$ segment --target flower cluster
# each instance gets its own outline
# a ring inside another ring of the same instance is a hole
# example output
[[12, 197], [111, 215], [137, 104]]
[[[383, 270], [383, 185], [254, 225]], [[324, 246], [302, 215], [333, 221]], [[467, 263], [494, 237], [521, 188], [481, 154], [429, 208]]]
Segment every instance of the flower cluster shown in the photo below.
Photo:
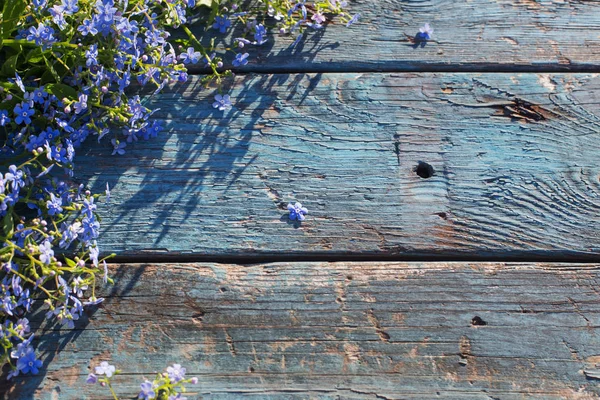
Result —
[[[359, 20], [344, 13], [346, 2], [337, 0], [270, 0], [253, 2], [230, 0], [0, 0], [2, 27], [0, 31], [0, 140], [0, 161], [6, 169], [0, 172], [0, 322], [1, 363], [10, 365], [9, 378], [22, 374], [37, 374], [41, 365], [32, 346], [33, 335], [26, 316], [36, 299], [47, 308], [46, 319], [72, 329], [86, 306], [99, 305], [103, 301], [94, 293], [99, 282], [110, 283], [105, 257], [101, 257], [97, 241], [101, 227], [96, 207], [101, 195], [92, 193], [74, 180], [75, 155], [82, 143], [104, 139], [109, 142], [114, 156], [123, 156], [136, 142], [156, 137], [164, 129], [160, 122], [151, 118], [154, 111], [144, 106], [143, 97], [134, 94], [149, 86], [155, 94], [169, 84], [187, 82], [187, 68], [198, 64], [206, 69], [205, 80], [220, 82], [233, 73], [225, 67], [243, 68], [252, 61], [250, 46], [261, 46], [271, 39], [273, 29], [284, 35], [293, 35], [295, 46], [308, 29], [320, 30], [337, 14], [347, 26]], [[175, 363], [158, 381], [142, 383], [142, 398], [150, 398], [166, 391], [174, 399], [182, 399], [171, 388], [184, 383], [185, 370]], [[193, 20], [207, 28], [205, 35], [227, 35], [237, 24], [244, 32], [231, 39], [230, 46], [211, 44], [205, 48], [188, 26]], [[217, 94], [213, 106], [221, 112], [232, 108], [232, 99], [226, 94]], [[104, 363], [89, 380], [107, 380], [117, 371]], [[295, 218], [302, 220], [306, 211], [299, 206]], [[105, 194], [107, 202], [110, 194], [108, 183]], [[179, 28], [186, 36], [175, 35]]]
[[[145, 400], [154, 399], [181, 400], [188, 400], [182, 395], [186, 392], [185, 384], [197, 384], [199, 380], [195, 377], [191, 378], [186, 378], [186, 369], [179, 364], [174, 364], [168, 367], [165, 373], [158, 374], [153, 381], [145, 380], [140, 385], [140, 391], [137, 398]], [[89, 385], [98, 383], [103, 386], [107, 386], [111, 392], [115, 400], [119, 400], [112, 385], [111, 379], [114, 375], [118, 375], [121, 371], [114, 366], [103, 360], [100, 365], [95, 367], [94, 373], [89, 374], [86, 381]]]

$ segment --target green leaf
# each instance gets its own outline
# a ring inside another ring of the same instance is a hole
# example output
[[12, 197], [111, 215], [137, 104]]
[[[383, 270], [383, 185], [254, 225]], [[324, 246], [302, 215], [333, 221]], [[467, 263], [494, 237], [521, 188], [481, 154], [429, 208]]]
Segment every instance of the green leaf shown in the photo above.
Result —
[[34, 64], [39, 63], [44, 60], [44, 53], [49, 53], [49, 51], [43, 51], [41, 47], [37, 47], [37, 48], [30, 50], [27, 54], [25, 58], [25, 61], [29, 63]]
[[13, 208], [9, 209], [6, 215], [3, 219], [3, 231], [6, 238], [10, 238], [13, 236], [14, 230], [14, 223], [12, 213], [12, 209]]
[[214, 0], [198, 0], [196, 4], [202, 6], [212, 7]]
[[12, 56], [7, 59], [2, 67], [1, 72], [4, 76], [9, 77], [14, 77], [16, 72], [16, 68], [18, 60], [18, 54]]
[[27, 0], [11, 0], [5, 2], [2, 13], [0, 25], [0, 46], [2, 45], [2, 41], [8, 38], [15, 29], [20, 19], [23, 15], [28, 2]]
[[65, 261], [69, 268], [70, 267], [72, 268], [76, 267], [77, 264], [72, 260], [66, 257], [65, 256]]
[[45, 86], [47, 92], [56, 96], [60, 99], [66, 97], [72, 100], [77, 99], [77, 91], [70, 86], [64, 84], [56, 83], [51, 83]]

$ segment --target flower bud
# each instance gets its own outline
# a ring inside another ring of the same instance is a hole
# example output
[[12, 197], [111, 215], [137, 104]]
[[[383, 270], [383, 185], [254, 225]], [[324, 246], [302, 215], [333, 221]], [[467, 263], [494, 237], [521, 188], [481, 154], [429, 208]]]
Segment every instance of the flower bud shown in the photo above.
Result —
[[223, 63], [224, 62], [221, 61], [217, 62], [217, 66], [218, 68], [222, 68], [223, 67]]
[[144, 54], [142, 57], [142, 61], [145, 62], [148, 60], [148, 56]]
[[64, 108], [64, 112], [68, 114], [69, 113], [71, 112], [71, 108], [69, 105]]
[[13, 96], [10, 94], [9, 93], [6, 97], [7, 102], [8, 101], [12, 100]]
[[238, 43], [238, 47], [241, 48], [243, 48], [244, 47], [244, 43], [240, 41]]
[[106, 94], [108, 92], [108, 88], [106, 86], [102, 86], [101, 91]]

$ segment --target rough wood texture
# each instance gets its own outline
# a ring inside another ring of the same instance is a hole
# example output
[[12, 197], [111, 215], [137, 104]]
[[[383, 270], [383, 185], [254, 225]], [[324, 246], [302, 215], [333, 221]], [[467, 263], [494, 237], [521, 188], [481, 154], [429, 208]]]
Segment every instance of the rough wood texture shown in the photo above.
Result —
[[[111, 156], [109, 147], [95, 147], [80, 160], [76, 175], [92, 181], [95, 192], [103, 191], [107, 181], [113, 189], [113, 203], [104, 212], [102, 249], [125, 256], [234, 256], [267, 255], [294, 257], [388, 256], [401, 257], [476, 257], [480, 259], [522, 257], [597, 259], [600, 252], [600, 169], [598, 165], [600, 122], [600, 76], [573, 74], [347, 74], [265, 75], [238, 77], [232, 91], [235, 107], [224, 114], [211, 107], [214, 91], [203, 88], [195, 78], [185, 87], [147, 99], [150, 106], [162, 108], [154, 117], [164, 120], [168, 132], [157, 139], [129, 146], [125, 157]], [[310, 209], [309, 219], [300, 225], [288, 221], [286, 203], [297, 199]], [[426, 179], [427, 167], [419, 162], [428, 163], [435, 172]]]
[[[358, 24], [349, 29], [334, 24], [324, 31], [311, 35], [293, 50], [289, 48], [295, 37], [270, 36], [267, 44], [249, 50], [252, 60], [242, 71], [279, 72], [338, 71], [342, 72], [377, 71], [498, 71], [597, 71], [600, 63], [600, 5], [599, 1], [517, 0], [412, 0], [359, 0], [350, 2], [351, 13], [360, 12], [363, 16]], [[412, 42], [424, 22], [430, 22], [435, 31], [433, 40], [422, 46]], [[214, 34], [219, 44], [230, 45], [233, 38], [241, 36], [241, 29], [226, 36]]]
[[600, 265], [566, 264], [436, 263], [282, 263], [247, 266], [215, 264], [185, 264], [127, 265], [112, 268], [118, 286], [108, 289], [106, 304], [70, 332], [48, 330], [38, 348], [46, 361], [41, 376], [18, 379], [12, 390], [3, 382], [1, 389], [6, 399], [108, 399], [108, 391], [99, 387], [82, 385], [90, 365], [108, 359], [126, 371], [118, 392], [134, 394], [140, 381], [174, 362], [181, 362], [200, 382], [190, 399], [236, 399], [245, 396], [257, 399], [548, 399], [597, 399], [600, 391], [596, 380], [586, 378], [583, 370], [593, 371], [600, 360], [600, 307], [598, 287]]

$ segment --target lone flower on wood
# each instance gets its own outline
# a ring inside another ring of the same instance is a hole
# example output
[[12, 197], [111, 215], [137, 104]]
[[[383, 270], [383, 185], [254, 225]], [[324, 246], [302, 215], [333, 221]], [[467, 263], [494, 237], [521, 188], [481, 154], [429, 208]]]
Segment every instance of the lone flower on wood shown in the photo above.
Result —
[[109, 379], [115, 373], [116, 369], [114, 366], [105, 361], [101, 362], [100, 366], [95, 367], [95, 371], [96, 375], [106, 375]]
[[289, 219], [292, 220], [296, 220], [301, 221], [305, 220], [305, 215], [309, 213], [308, 212], [307, 208], [303, 207], [301, 203], [297, 202], [295, 204], [289, 203], [287, 207], [289, 211]]
[[219, 111], [224, 111], [231, 108], [232, 106], [231, 102], [230, 97], [229, 95], [223, 95], [217, 94], [215, 97], [215, 102], [213, 103], [213, 107], [219, 109]]
[[430, 27], [429, 23], [425, 23], [423, 27], [420, 28], [420, 35], [422, 39], [429, 40], [431, 39], [434, 31], [433, 28]]

